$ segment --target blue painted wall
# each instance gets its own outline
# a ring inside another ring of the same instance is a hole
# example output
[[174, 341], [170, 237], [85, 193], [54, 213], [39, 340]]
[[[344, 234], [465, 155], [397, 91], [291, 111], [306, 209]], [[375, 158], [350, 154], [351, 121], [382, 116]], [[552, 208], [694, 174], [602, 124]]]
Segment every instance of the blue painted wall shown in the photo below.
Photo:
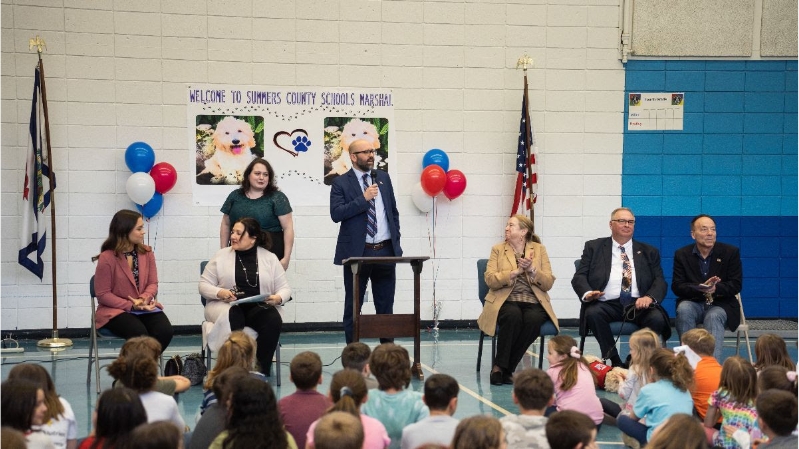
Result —
[[[685, 92], [683, 131], [629, 131], [625, 128], [623, 159], [622, 204], [636, 212], [636, 238], [660, 247], [665, 276], [670, 285], [674, 250], [692, 242], [689, 231], [691, 217], [701, 213], [711, 214], [717, 220], [718, 240], [740, 246], [744, 270], [743, 295], [746, 317], [797, 317], [797, 61], [671, 61], [633, 60], [626, 67], [626, 92]], [[675, 315], [674, 296], [670, 290], [664, 306], [671, 316]]]

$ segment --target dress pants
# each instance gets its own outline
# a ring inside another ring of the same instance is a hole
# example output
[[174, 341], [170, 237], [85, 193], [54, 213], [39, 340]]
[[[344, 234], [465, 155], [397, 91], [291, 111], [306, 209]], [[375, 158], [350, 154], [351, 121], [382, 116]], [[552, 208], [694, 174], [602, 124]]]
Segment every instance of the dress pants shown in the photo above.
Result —
[[229, 309], [229, 320], [232, 331], [241, 330], [247, 325], [258, 333], [256, 355], [262, 373], [268, 376], [271, 375], [271, 368], [272, 360], [278, 344], [282, 325], [282, 318], [276, 307], [266, 306], [262, 303], [250, 303], [234, 306]]
[[[596, 337], [600, 347], [602, 358], [613, 360], [620, 357], [614, 344], [616, 337], [611, 331], [609, 322], [624, 321], [624, 310], [619, 300], [594, 301], [586, 307], [585, 318], [588, 327]], [[663, 338], [670, 326], [665, 315], [659, 307], [652, 307], [645, 309], [635, 310], [634, 317], [628, 316], [627, 321], [635, 323], [640, 328], [649, 328]]]
[[[396, 281], [396, 264], [362, 264], [360, 274], [360, 304], [363, 309], [363, 299], [367, 282], [371, 280], [371, 288], [376, 314], [392, 314], [393, 310]], [[353, 341], [353, 274], [350, 266], [343, 266], [344, 278], [345, 296], [343, 322], [347, 345]], [[394, 257], [393, 246], [389, 242], [379, 250], [373, 250], [366, 248], [362, 257]], [[381, 343], [393, 340], [381, 338]]]
[[137, 315], [130, 313], [122, 313], [113, 318], [107, 323], [103, 327], [118, 336], [127, 340], [134, 337], [145, 336], [149, 336], [155, 338], [161, 344], [162, 352], [166, 350], [173, 336], [173, 329], [170, 321], [164, 312], [153, 313]]
[[549, 318], [546, 311], [540, 304], [514, 301], [505, 301], [499, 310], [497, 322], [499, 326], [499, 333], [497, 339], [497, 352], [495, 362], [506, 373], [513, 373], [529, 347], [539, 336], [542, 324]]

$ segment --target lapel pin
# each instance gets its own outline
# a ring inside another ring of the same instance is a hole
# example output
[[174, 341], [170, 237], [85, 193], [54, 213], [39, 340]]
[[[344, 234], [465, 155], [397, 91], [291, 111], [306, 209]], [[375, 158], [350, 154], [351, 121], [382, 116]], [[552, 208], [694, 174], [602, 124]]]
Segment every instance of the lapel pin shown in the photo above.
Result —
[[636, 254], [640, 254], [639, 255], [643, 253], [641, 251], [637, 251]]
[[719, 258], [718, 258], [715, 260], [719, 263], [720, 263], [723, 261]]

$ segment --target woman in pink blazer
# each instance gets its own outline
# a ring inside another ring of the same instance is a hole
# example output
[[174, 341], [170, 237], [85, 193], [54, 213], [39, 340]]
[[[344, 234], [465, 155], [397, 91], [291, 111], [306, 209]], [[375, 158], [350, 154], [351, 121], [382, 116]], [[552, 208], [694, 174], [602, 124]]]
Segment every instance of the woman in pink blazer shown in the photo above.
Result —
[[150, 336], [158, 340], [163, 352], [170, 343], [173, 335], [172, 325], [163, 310], [164, 306], [156, 300], [158, 285], [157, 270], [154, 255], [151, 248], [143, 243], [145, 234], [141, 213], [129, 210], [121, 210], [113, 216], [109, 229], [109, 235], [101, 247], [101, 253], [93, 258], [97, 263], [94, 280], [95, 291], [99, 304], [96, 312], [95, 325], [97, 329], [104, 328], [125, 339], [140, 336]]

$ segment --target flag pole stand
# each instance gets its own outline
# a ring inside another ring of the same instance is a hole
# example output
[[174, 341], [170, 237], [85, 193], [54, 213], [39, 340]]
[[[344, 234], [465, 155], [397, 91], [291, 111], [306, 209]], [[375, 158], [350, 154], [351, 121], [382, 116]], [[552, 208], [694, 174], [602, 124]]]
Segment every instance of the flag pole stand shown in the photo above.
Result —
[[49, 166], [50, 211], [51, 219], [51, 244], [52, 258], [51, 264], [52, 276], [53, 302], [53, 321], [52, 338], [44, 339], [37, 342], [37, 346], [41, 348], [48, 348], [52, 351], [58, 351], [73, 346], [72, 340], [65, 338], [59, 338], [58, 334], [57, 307], [57, 287], [56, 266], [57, 264], [56, 247], [55, 196], [54, 185], [55, 187], [54, 171], [50, 136], [48, 111], [46, 97], [45, 78], [42, 57], [42, 53], [47, 45], [41, 37], [37, 36], [29, 40], [29, 49], [36, 48], [38, 55], [38, 63], [41, 81], [41, 90], [47, 153], [47, 159]]

